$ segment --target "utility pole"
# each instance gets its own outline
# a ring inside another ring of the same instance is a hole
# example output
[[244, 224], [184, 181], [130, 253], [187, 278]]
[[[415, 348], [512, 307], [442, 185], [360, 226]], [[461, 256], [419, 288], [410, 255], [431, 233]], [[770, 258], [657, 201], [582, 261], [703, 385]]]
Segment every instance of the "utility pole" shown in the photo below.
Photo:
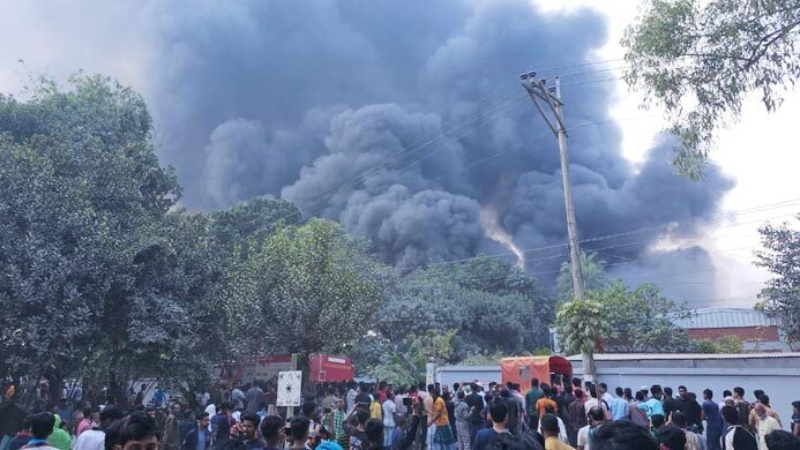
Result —
[[[560, 157], [565, 206], [571, 270], [575, 300], [583, 300], [585, 293], [575, 215], [569, 172], [569, 160], [567, 146], [567, 133], [563, 113], [563, 103], [561, 99], [560, 79], [556, 76], [554, 86], [548, 87], [544, 78], [537, 78], [535, 71], [519, 75], [523, 86], [540, 114], [557, 139]], [[593, 355], [593, 349], [585, 349], [582, 353], [582, 362], [585, 381], [596, 381], [596, 370]]]

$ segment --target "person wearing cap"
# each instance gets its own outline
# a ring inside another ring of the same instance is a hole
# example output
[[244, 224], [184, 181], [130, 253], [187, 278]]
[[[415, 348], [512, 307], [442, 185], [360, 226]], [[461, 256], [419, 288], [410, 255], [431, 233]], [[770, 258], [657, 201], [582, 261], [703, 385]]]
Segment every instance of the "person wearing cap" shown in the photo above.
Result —
[[800, 399], [792, 402], [793, 409], [791, 430], [794, 435], [800, 437]]

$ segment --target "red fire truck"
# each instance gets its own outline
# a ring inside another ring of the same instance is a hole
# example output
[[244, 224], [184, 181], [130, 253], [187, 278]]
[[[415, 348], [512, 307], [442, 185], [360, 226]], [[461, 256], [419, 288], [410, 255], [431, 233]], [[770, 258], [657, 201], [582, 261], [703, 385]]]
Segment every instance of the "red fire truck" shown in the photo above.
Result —
[[[254, 380], [271, 381], [277, 378], [278, 372], [291, 370], [291, 355], [258, 355], [246, 364], [238, 364], [228, 363], [219, 368], [220, 380], [228, 386]], [[349, 381], [355, 378], [355, 369], [349, 357], [323, 354], [311, 354], [309, 358], [310, 374], [311, 381], [317, 383], [328, 381], [333, 382]]]

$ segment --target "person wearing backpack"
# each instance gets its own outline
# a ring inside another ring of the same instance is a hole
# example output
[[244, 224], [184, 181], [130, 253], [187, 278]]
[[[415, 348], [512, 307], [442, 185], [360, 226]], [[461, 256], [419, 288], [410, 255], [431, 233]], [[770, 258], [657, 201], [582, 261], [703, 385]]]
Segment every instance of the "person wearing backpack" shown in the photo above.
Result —
[[752, 407], [744, 398], [745, 392], [742, 387], [735, 387], [733, 390], [734, 406], [738, 412], [741, 426], [752, 434], [756, 431], [751, 426], [749, 420]]

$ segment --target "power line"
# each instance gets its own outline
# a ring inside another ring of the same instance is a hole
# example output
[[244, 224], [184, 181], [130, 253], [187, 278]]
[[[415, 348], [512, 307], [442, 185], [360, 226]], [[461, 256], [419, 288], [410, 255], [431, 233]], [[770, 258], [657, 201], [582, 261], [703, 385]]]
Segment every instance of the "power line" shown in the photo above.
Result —
[[[710, 221], [715, 221], [735, 218], [739, 215], [754, 213], [789, 207], [800, 202], [800, 198], [770, 204], [766, 204], [716, 215], [706, 219]], [[674, 220], [631, 230], [588, 238], [579, 241], [580, 244], [593, 243], [615, 238], [630, 236], [648, 231], [653, 231], [675, 223]], [[478, 255], [473, 257], [447, 261], [431, 262], [409, 267], [394, 269], [400, 271], [408, 271], [423, 267], [456, 264], [480, 258], [492, 258], [514, 256], [515, 254], [511, 251], [486, 255]], [[794, 216], [795, 212], [767, 218], [754, 220], [750, 222], [721, 225], [709, 228], [706, 232], [688, 236], [679, 236], [679, 238], [687, 238], [704, 236], [715, 230], [723, 228], [731, 228], [761, 221]], [[520, 250], [525, 254], [542, 251], [565, 248], [567, 243], [560, 243]], [[596, 250], [622, 247], [632, 245], [624, 243], [616, 246], [601, 248]], [[526, 263], [538, 261], [540, 259], [526, 259]], [[651, 243], [651, 240], [642, 240], [635, 243]], [[542, 259], [551, 259], [556, 256], [549, 256]]]

